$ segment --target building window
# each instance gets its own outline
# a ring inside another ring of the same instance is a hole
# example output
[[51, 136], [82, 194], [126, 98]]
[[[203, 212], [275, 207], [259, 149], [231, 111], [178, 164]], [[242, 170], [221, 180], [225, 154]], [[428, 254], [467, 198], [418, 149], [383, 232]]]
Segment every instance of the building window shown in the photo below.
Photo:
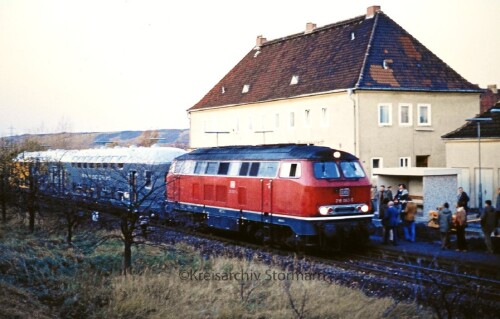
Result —
[[412, 111], [411, 104], [399, 104], [399, 124], [403, 126], [408, 126], [412, 124]]
[[305, 126], [308, 127], [310, 126], [310, 110], [308, 109], [306, 109], [304, 115], [305, 122]]
[[431, 124], [431, 106], [428, 104], [419, 104], [418, 107], [418, 125], [423, 126], [430, 126]]
[[294, 112], [290, 112], [289, 117], [289, 124], [291, 128], [292, 126], [292, 129], [295, 125], [295, 116]]
[[249, 84], [246, 84], [243, 86], [242, 93], [246, 93], [249, 92], [250, 86]]
[[400, 157], [399, 160], [399, 167], [411, 167], [411, 164], [410, 157]]
[[416, 167], [428, 167], [428, 161], [430, 156], [428, 155], [417, 155], [416, 158]]
[[294, 85], [298, 84], [299, 80], [299, 76], [297, 75], [293, 75], [291, 80], [290, 85]]
[[392, 125], [392, 114], [391, 110], [392, 108], [390, 104], [379, 104], [378, 107], [378, 124], [382, 126], [387, 125]]
[[373, 178], [374, 174], [373, 176], [373, 170], [378, 168], [382, 168], [383, 166], [383, 158], [372, 158], [371, 161], [371, 174]]
[[323, 127], [327, 127], [328, 125], [328, 113], [327, 108], [322, 108], [321, 113], [321, 124]]
[[253, 118], [250, 116], [248, 119], [248, 128], [251, 132], [253, 129]]
[[274, 119], [275, 129], [279, 129], [280, 125], [280, 118], [279, 113], [276, 113]]

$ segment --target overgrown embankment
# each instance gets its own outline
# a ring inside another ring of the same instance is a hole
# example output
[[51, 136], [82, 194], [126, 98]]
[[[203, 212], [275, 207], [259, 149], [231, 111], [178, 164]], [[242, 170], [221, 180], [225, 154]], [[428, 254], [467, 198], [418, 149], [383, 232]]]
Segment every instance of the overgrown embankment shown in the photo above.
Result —
[[414, 304], [399, 304], [388, 298], [369, 298], [360, 291], [338, 286], [320, 277], [315, 277], [311, 274], [294, 272], [263, 264], [256, 260], [244, 260], [227, 257], [207, 259], [185, 244], [169, 245], [151, 245], [143, 244], [134, 246], [133, 257], [134, 274], [126, 276], [121, 274], [123, 245], [116, 233], [99, 230], [81, 230], [69, 248], [62, 233], [39, 231], [29, 235], [16, 220], [7, 225], [0, 225], [0, 318], [222, 318], [230, 317], [247, 318], [345, 318], [418, 317], [427, 318], [431, 315]]

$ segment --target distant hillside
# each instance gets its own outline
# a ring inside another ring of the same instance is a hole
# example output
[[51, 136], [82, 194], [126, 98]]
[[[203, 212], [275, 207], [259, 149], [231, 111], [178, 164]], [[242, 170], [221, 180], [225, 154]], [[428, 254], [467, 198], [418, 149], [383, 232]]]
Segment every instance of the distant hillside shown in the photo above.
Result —
[[95, 147], [100, 145], [113, 146], [128, 146], [132, 145], [143, 146], [149, 146], [155, 144], [159, 144], [163, 146], [169, 146], [187, 149], [189, 145], [189, 129], [163, 129], [159, 130], [139, 131], [96, 132], [86, 133], [70, 133], [40, 134], [28, 134], [11, 137], [2, 138], [17, 143], [22, 143], [28, 140], [35, 141], [47, 148], [54, 149], [82, 149]]

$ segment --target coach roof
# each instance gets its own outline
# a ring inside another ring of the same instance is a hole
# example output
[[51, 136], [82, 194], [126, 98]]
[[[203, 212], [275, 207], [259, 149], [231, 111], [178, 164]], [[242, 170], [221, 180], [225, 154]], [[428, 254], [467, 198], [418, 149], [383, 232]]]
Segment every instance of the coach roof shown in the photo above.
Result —
[[176, 158], [179, 160], [209, 160], [213, 161], [228, 160], [245, 160], [249, 161], [256, 160], [287, 160], [295, 159], [326, 160], [334, 160], [334, 152], [339, 152], [341, 160], [358, 160], [352, 154], [332, 149], [328, 147], [300, 144], [276, 144], [274, 145], [244, 146], [229, 146], [210, 148], [200, 148]]

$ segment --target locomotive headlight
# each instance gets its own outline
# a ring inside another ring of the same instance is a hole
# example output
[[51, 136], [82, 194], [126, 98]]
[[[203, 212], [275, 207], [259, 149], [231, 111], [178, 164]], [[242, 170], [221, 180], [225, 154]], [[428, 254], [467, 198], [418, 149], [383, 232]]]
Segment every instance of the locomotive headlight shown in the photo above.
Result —
[[334, 210], [330, 207], [326, 206], [322, 206], [320, 207], [319, 208], [319, 213], [322, 215], [327, 215], [333, 211]]
[[362, 205], [360, 208], [360, 209], [363, 213], [367, 213], [369, 210], [369, 206], [365, 204], [366, 205]]

